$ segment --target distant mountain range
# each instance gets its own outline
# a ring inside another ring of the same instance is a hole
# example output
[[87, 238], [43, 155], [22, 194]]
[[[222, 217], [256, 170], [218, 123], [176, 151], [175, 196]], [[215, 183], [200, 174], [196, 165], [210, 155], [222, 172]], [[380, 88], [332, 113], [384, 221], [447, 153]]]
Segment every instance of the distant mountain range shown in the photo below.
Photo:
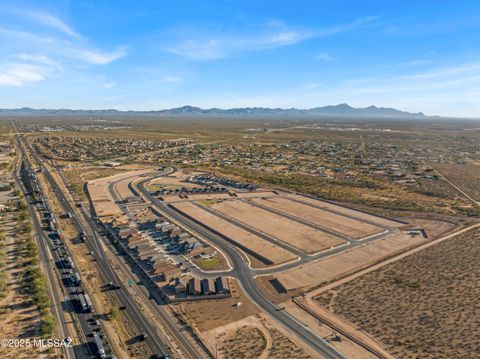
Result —
[[34, 109], [30, 108], [8, 109], [0, 109], [0, 116], [67, 116], [86, 117], [141, 116], [159, 116], [166, 117], [170, 116], [179, 117], [287, 117], [323, 117], [327, 116], [336, 117], [370, 117], [413, 118], [421, 118], [426, 117], [422, 112], [416, 113], [412, 113], [389, 108], [371, 106], [363, 108], [356, 108], [352, 107], [347, 104], [339, 104], [307, 109], [300, 109], [292, 108], [288, 109], [276, 108], [250, 107], [226, 109], [213, 108], [209, 109], [203, 109], [198, 107], [188, 106], [162, 110], [150, 111], [121, 111], [113, 109], [97, 110], [48, 109]]

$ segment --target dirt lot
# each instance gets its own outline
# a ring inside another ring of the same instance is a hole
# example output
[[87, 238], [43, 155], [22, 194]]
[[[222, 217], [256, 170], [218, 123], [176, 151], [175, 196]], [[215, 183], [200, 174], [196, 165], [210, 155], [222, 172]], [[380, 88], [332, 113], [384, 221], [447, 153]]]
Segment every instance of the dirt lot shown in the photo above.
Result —
[[132, 191], [130, 190], [129, 185], [135, 178], [126, 178], [116, 183], [118, 184], [115, 185], [115, 190], [120, 198], [121, 199], [125, 199], [129, 197], [134, 195]]
[[127, 172], [112, 176], [95, 180], [89, 181], [88, 184], [88, 190], [93, 201], [95, 209], [97, 216], [102, 217], [117, 217], [121, 216], [121, 212], [118, 206], [114, 204], [108, 190], [108, 186], [114, 181], [121, 180], [122, 178], [126, 178], [131, 177], [132, 181], [135, 177], [151, 171], [148, 169], [144, 170]]
[[331, 203], [307, 197], [290, 194], [287, 196], [293, 199], [301, 201], [305, 203], [313, 205], [326, 210], [329, 210], [335, 213], [340, 214], [364, 221], [370, 222], [380, 226], [389, 227], [397, 227], [402, 225], [402, 223], [369, 214], [333, 204]]
[[286, 262], [297, 258], [293, 254], [280, 247], [279, 247], [232, 224], [188, 202], [174, 204], [175, 207], [195, 218], [201, 222], [226, 236], [241, 245], [246, 247], [255, 253], [257, 253], [273, 262], [274, 265]]
[[64, 174], [67, 179], [73, 190], [82, 201], [86, 201], [87, 199], [83, 190], [83, 187], [86, 182], [100, 178], [106, 177], [121, 173], [125, 171], [117, 168], [88, 167], [76, 167], [64, 169]]
[[304, 225], [300, 223], [256, 207], [247, 203], [235, 200], [213, 204], [211, 208], [260, 231], [272, 237], [308, 253], [313, 253], [345, 243], [342, 239], [330, 235], [326, 233]]
[[[233, 196], [228, 193], [205, 193], [201, 194], [194, 194], [188, 195], [188, 200], [201, 201], [206, 201], [224, 199], [231, 199]], [[237, 198], [256, 198], [269, 197], [274, 196], [273, 192], [269, 191], [249, 192], [238, 192], [233, 190], [229, 193], [234, 193]], [[164, 198], [165, 202], [185, 201], [177, 195], [165, 195]]]
[[[421, 236], [413, 237], [403, 232], [366, 244], [368, 245], [358, 247], [338, 253], [316, 262], [312, 262], [302, 266], [277, 274], [276, 277], [283, 285], [288, 290], [313, 288], [366, 267], [375, 263], [386, 257], [390, 256], [426, 242]], [[432, 237], [437, 236], [453, 227], [454, 226], [444, 222], [428, 221], [425, 220], [423, 223]], [[438, 232], [430, 231], [430, 227], [436, 227]]]
[[329, 341], [331, 345], [337, 349], [348, 358], [361, 359], [378, 359], [378, 358], [344, 336], [341, 336], [342, 341], [334, 340], [330, 340], [333, 339], [332, 332], [334, 331], [329, 327], [319, 321], [313, 316], [306, 312], [290, 300], [281, 304], [285, 308], [286, 312], [293, 316], [306, 325], [319, 336]]
[[180, 308], [188, 324], [196, 328], [199, 332], [203, 332], [231, 323], [255, 314], [258, 312], [258, 308], [248, 299], [238, 285], [235, 280], [230, 279], [229, 281], [232, 297], [221, 299], [194, 301], [181, 303], [174, 305]]
[[340, 215], [314, 207], [289, 200], [289, 199], [277, 196], [275, 197], [260, 199], [253, 199], [252, 202], [275, 209], [288, 214], [311, 222], [341, 233], [350, 237], [357, 239], [382, 232], [384, 229], [349, 217]]
[[478, 358], [480, 354], [480, 332], [479, 328], [480, 308], [478, 304], [480, 267], [478, 266], [480, 229], [476, 228], [424, 250], [330, 290], [317, 297], [318, 304], [332, 309], [334, 313], [346, 318], [384, 343], [394, 355], [400, 358]]
[[192, 183], [183, 181], [187, 180], [192, 174], [200, 174], [198, 173], [194, 173], [179, 171], [172, 175], [165, 177], [160, 177], [152, 179], [148, 184], [149, 188], [152, 187], [156, 187], [156, 189], [163, 188], [174, 187], [197, 188], [202, 186]]
[[206, 332], [202, 336], [206, 344], [213, 352], [217, 352], [219, 359], [240, 358], [257, 358], [264, 359], [268, 358], [275, 359], [304, 359], [319, 356], [315, 352], [310, 353], [311, 349], [302, 347], [303, 343], [292, 336], [266, 316], [262, 314], [258, 315], [253, 315], [221, 327], [216, 328]]

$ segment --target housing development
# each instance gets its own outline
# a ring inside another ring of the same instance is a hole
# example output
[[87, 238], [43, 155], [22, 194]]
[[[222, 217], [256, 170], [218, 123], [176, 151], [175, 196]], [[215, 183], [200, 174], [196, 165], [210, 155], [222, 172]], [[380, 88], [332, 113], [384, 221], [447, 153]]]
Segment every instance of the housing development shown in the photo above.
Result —
[[[480, 153], [479, 126], [465, 121], [463, 130], [445, 123], [440, 130], [428, 122], [412, 127], [408, 122], [393, 129], [385, 120], [359, 121], [353, 126], [349, 119], [330, 128], [321, 120], [302, 123], [278, 120], [251, 135], [252, 121], [199, 119], [205, 123], [203, 132], [191, 132], [196, 120], [187, 118], [154, 120], [145, 131], [144, 119], [119, 119], [118, 129], [105, 124], [100, 133], [93, 120], [65, 118], [66, 125], [49, 131], [55, 118], [20, 117], [3, 119], [3, 222], [14, 227], [4, 234], [4, 242], [19, 249], [33, 245], [41, 284], [45, 303], [31, 304], [41, 315], [24, 319], [41, 329], [24, 335], [33, 337], [47, 334], [72, 341], [72, 345], [47, 349], [30, 347], [31, 353], [66, 357], [199, 358], [380, 358], [437, 357], [437, 352], [453, 357], [472, 357], [476, 340], [474, 290], [463, 289], [457, 281], [450, 282], [448, 272], [464, 281], [473, 280], [476, 251], [471, 245], [478, 237], [479, 195], [475, 179]], [[455, 325], [463, 330], [452, 332], [448, 324], [457, 309], [472, 303], [472, 316]], [[24, 330], [2, 313], [0, 319], [10, 333]], [[5, 283], [16, 283], [15, 269], [4, 264]], [[456, 298], [441, 299], [444, 284], [457, 292]], [[1, 309], [16, 318], [22, 315], [6, 301]], [[465, 344], [460, 348], [448, 344], [457, 334]], [[435, 339], [435, 352], [421, 344]], [[78, 123], [84, 123], [85, 131], [71, 131]], [[400, 307], [410, 307], [408, 315], [397, 314]], [[21, 295], [11, 293], [7, 284], [3, 296]]]
[[480, 1], [266, 0], [96, 1], [92, 0], [0, 1], [0, 359], [480, 359], [480, 58]]

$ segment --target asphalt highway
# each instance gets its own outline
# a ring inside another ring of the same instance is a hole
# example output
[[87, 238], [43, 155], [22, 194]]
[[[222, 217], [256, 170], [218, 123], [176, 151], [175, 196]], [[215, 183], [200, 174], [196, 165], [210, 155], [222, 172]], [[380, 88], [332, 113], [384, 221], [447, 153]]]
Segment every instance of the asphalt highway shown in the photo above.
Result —
[[[31, 218], [39, 249], [39, 253], [41, 261], [45, 269], [44, 273], [47, 277], [52, 301], [51, 309], [57, 321], [59, 333], [64, 338], [69, 337], [70, 329], [68, 326], [66, 317], [62, 307], [63, 298], [59, 295], [59, 287], [57, 278], [54, 272], [55, 268], [51, 268], [53, 256], [48, 247], [49, 238], [47, 237], [37, 216], [35, 207], [32, 205], [30, 197], [22, 182], [18, 180], [17, 183], [25, 197], [27, 203], [27, 207]], [[74, 353], [72, 347], [64, 347], [63, 350], [67, 359], [70, 359], [74, 357]], [[76, 355], [77, 358], [82, 358], [82, 355]]]
[[[91, 313], [80, 312], [75, 304], [78, 300], [78, 294], [84, 290], [79, 283], [72, 283], [71, 274], [65, 265], [64, 259], [68, 256], [68, 252], [59, 241], [57, 246], [53, 245], [50, 231], [46, 231], [39, 219], [37, 209], [34, 204], [30, 193], [26, 188], [24, 184], [31, 180], [28, 174], [32, 172], [29, 164], [24, 162], [27, 168], [21, 175], [22, 182], [18, 181], [21, 189], [25, 195], [28, 208], [32, 221], [34, 230], [37, 235], [41, 258], [43, 262], [51, 289], [52, 300], [54, 304], [53, 310], [60, 328], [60, 333], [68, 333], [69, 331], [64, 311], [70, 311], [76, 319], [73, 323], [78, 335], [82, 341], [81, 344], [66, 350], [66, 357], [85, 358], [91, 358], [100, 357], [93, 338], [89, 335], [94, 329]], [[58, 293], [52, 288], [59, 282], [54, 274], [55, 270], [58, 271], [59, 276], [64, 288], [66, 294], [65, 298], [59, 298]]]
[[[110, 291], [111, 297], [118, 306], [125, 306], [124, 313], [129, 319], [130, 324], [138, 329], [138, 335], [145, 332], [147, 335], [145, 342], [153, 353], [160, 355], [170, 352], [168, 346], [160, 340], [156, 331], [156, 325], [147, 318], [126, 289], [125, 285], [119, 278], [110, 264], [109, 260], [106, 259], [102, 245], [99, 241], [100, 236], [99, 232], [92, 235], [92, 229], [97, 230], [95, 222], [88, 217], [89, 226], [88, 227], [77, 218], [75, 211], [45, 166], [42, 166], [42, 161], [30, 148], [30, 153], [32, 157], [42, 169], [44, 174], [60, 204], [64, 212], [72, 214], [72, 220], [77, 230], [86, 234], [86, 244], [96, 260], [97, 267], [101, 278], [105, 283], [113, 282], [119, 285], [121, 289]], [[28, 159], [24, 150], [20, 145], [20, 139], [16, 138], [24, 159], [27, 163]], [[87, 333], [91, 331], [90, 324], [86, 319], [85, 332]]]
[[[184, 334], [180, 328], [178, 328], [166, 312], [161, 307], [164, 302], [156, 295], [155, 290], [147, 288], [148, 283], [144, 283], [147, 290], [142, 295], [144, 300], [156, 314], [160, 318], [162, 323], [167, 330], [169, 335], [175, 339], [176, 344], [178, 344], [186, 357], [195, 359], [200, 357], [195, 347], [186, 339]], [[106, 239], [108, 248], [104, 248], [104, 243], [101, 242], [102, 236], [94, 220], [88, 214], [85, 208], [72, 208], [64, 195], [48, 171], [45, 168], [44, 172], [52, 185], [56, 194], [61, 196], [64, 201], [69, 207], [68, 211], [74, 214], [73, 218], [84, 231], [88, 237], [94, 240], [91, 244], [95, 247], [93, 250], [98, 252], [98, 256], [105, 256], [104, 251], [109, 249], [116, 253], [115, 248], [110, 246]], [[156, 341], [157, 345], [161, 347], [163, 353], [167, 353], [171, 351], [164, 342], [154, 334], [156, 325], [146, 318], [143, 320], [134, 308], [132, 308], [134, 316], [135, 323], [142, 323], [144, 330], [148, 335], [147, 341]], [[118, 259], [117, 264], [133, 278], [134, 276], [139, 277], [142, 281], [142, 276], [140, 272], [131, 270], [127, 265]], [[111, 266], [105, 257], [97, 263], [102, 263], [107, 266], [106, 270], [111, 272], [116, 275], [115, 271]], [[65, 181], [59, 169], [57, 172], [62, 180]], [[124, 286], [118, 279], [114, 283]], [[76, 215], [75, 209], [80, 210], [80, 215]], [[151, 302], [152, 296], [155, 297], [155, 301]], [[111, 196], [117, 200], [115, 193]], [[153, 352], [159, 353], [158, 350]]]

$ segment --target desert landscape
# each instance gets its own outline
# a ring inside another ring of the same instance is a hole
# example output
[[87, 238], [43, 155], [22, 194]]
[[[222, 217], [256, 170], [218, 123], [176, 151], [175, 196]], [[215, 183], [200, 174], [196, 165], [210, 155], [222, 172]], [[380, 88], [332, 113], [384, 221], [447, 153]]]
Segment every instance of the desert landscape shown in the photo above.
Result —
[[478, 358], [478, 322], [477, 287], [478, 268], [477, 264], [480, 233], [478, 227], [426, 250], [417, 253], [320, 294], [315, 299], [319, 305], [348, 320], [361, 330], [369, 333], [383, 342], [394, 356], [404, 358]]

